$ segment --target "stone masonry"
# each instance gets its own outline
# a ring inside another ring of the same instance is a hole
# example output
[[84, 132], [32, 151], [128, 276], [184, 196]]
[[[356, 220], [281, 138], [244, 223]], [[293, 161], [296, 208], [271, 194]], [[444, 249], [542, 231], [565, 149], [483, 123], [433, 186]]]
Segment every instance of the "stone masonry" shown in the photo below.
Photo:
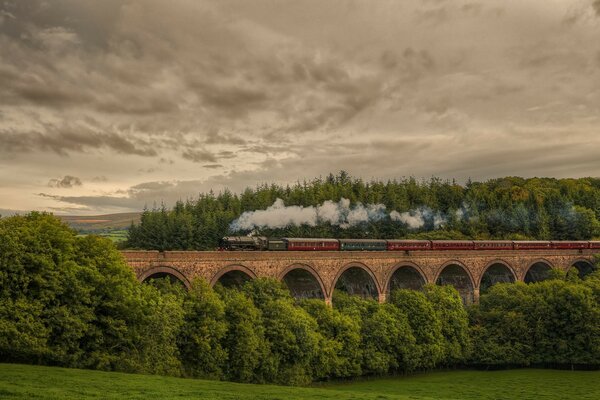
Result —
[[414, 268], [426, 283], [435, 283], [444, 269], [451, 265], [458, 265], [468, 274], [472, 288], [473, 300], [478, 301], [481, 280], [488, 267], [495, 264], [502, 264], [508, 268], [516, 281], [523, 281], [530, 267], [537, 263], [543, 263], [552, 268], [567, 271], [577, 263], [592, 263], [594, 250], [529, 250], [525, 251], [497, 250], [483, 251], [450, 251], [372, 252], [368, 251], [358, 252], [335, 251], [331, 252], [299, 252], [285, 251], [279, 252], [257, 251], [123, 251], [122, 254], [141, 282], [153, 276], [168, 274], [180, 280], [188, 287], [194, 278], [203, 278], [213, 285], [224, 275], [231, 271], [242, 271], [251, 278], [262, 277], [269, 277], [282, 280], [287, 273], [298, 268], [310, 272], [318, 283], [326, 301], [330, 303], [337, 280], [348, 268], [357, 267], [366, 271], [374, 281], [380, 301], [385, 301], [389, 288], [391, 278], [395, 271], [406, 266]]

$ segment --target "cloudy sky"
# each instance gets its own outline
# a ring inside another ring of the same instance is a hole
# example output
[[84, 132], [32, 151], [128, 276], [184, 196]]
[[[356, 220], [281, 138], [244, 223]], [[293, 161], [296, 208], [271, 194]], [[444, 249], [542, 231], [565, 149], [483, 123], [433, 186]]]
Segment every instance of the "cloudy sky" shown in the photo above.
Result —
[[571, 177], [600, 176], [600, 0], [480, 0], [315, 1], [83, 0], [0, 0], [0, 209], [37, 209], [69, 214], [92, 214], [137, 210], [162, 200], [169, 204], [207, 190], [229, 187], [235, 191], [260, 182], [293, 182], [345, 169], [355, 176], [384, 179], [404, 176], [484, 179], [506, 175]]

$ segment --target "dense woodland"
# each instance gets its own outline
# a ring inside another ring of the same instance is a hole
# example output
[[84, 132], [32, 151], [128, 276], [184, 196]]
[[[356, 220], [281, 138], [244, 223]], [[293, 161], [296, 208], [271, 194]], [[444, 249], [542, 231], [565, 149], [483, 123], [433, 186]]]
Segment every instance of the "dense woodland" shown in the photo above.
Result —
[[336, 291], [331, 308], [321, 300], [294, 300], [283, 283], [267, 279], [255, 279], [238, 288], [210, 287], [205, 281], [195, 281], [189, 291], [164, 279], [140, 285], [110, 240], [93, 236], [81, 237], [50, 214], [32, 213], [28, 215], [0, 219], [0, 361], [217, 379], [247, 382], [301, 385], [316, 381], [470, 366], [498, 368], [529, 365], [575, 368], [597, 368], [600, 364], [600, 276], [596, 272], [583, 280], [555, 272], [550, 280], [531, 284], [496, 284], [481, 297], [480, 305], [465, 308], [456, 290], [450, 286], [426, 285], [422, 291], [399, 290], [392, 293], [388, 302], [384, 304]]
[[[384, 182], [356, 179], [343, 172], [290, 186], [264, 185], [247, 189], [239, 195], [230, 192], [201, 194], [197, 199], [178, 202], [171, 210], [163, 206], [144, 210], [140, 224], [131, 227], [126, 247], [145, 249], [211, 250], [217, 248], [219, 238], [231, 234], [246, 234], [250, 231], [233, 231], [230, 224], [244, 212], [265, 209], [281, 198], [286, 205], [316, 206], [327, 200], [338, 201], [343, 198], [350, 200], [351, 204], [383, 204], [388, 211], [404, 212], [418, 210], [423, 212], [425, 223], [420, 228], [412, 228], [406, 223], [386, 218], [345, 228], [327, 223], [311, 226], [307, 225], [254, 229], [255, 233], [275, 237], [397, 238], [460, 239], [494, 239], [589, 240], [600, 236], [600, 178], [565, 179], [508, 177], [481, 182], [468, 182], [464, 185], [435, 178], [421, 181], [411, 178]], [[441, 219], [443, 223], [437, 223], [435, 218]]]

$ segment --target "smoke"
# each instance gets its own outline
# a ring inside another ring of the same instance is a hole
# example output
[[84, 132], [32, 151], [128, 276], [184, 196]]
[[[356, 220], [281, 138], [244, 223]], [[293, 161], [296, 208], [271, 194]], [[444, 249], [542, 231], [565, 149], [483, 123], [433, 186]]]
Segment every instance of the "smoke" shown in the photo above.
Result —
[[447, 221], [440, 212], [434, 212], [428, 208], [423, 208], [407, 212], [400, 213], [394, 210], [388, 214], [384, 204], [372, 204], [364, 205], [359, 203], [351, 207], [350, 200], [343, 198], [338, 202], [326, 201], [316, 207], [290, 206], [285, 206], [283, 200], [277, 199], [268, 209], [245, 212], [237, 219], [231, 223], [230, 228], [231, 232], [251, 230], [258, 228], [283, 228], [289, 226], [296, 226], [305, 225], [313, 227], [319, 224], [326, 223], [345, 229], [367, 222], [376, 222], [388, 218], [394, 221], [405, 223], [410, 229], [417, 229], [425, 226], [426, 222], [431, 221], [435, 230]]
[[439, 211], [435, 212], [426, 206], [421, 208], [401, 213], [394, 211], [390, 212], [390, 218], [394, 221], [404, 222], [410, 229], [418, 229], [424, 227], [427, 221], [431, 221], [434, 229], [437, 229], [446, 223], [446, 219]]

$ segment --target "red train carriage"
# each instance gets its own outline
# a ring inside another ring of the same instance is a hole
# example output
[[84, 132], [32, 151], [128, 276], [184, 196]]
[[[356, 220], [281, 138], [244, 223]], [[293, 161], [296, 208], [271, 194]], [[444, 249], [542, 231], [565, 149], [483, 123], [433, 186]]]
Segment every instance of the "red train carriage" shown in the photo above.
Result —
[[590, 241], [589, 244], [589, 248], [592, 249], [600, 249], [600, 241]]
[[503, 241], [499, 240], [497, 241], [474, 241], [474, 249], [477, 250], [513, 250], [513, 241]]
[[435, 250], [474, 250], [474, 242], [472, 241], [450, 240], [445, 241], [432, 241], [432, 249]]
[[403, 251], [426, 250], [431, 250], [432, 246], [431, 244], [432, 242], [428, 240], [387, 240], [387, 251]]
[[552, 243], [549, 241], [513, 241], [514, 249], [517, 250], [543, 250], [552, 248]]
[[287, 251], [336, 251], [340, 249], [339, 245], [339, 241], [336, 239], [325, 239], [317, 238], [319, 239], [309, 238], [282, 238], [287, 244]]
[[553, 249], [585, 249], [589, 248], [589, 242], [583, 241], [552, 241], [551, 244]]

